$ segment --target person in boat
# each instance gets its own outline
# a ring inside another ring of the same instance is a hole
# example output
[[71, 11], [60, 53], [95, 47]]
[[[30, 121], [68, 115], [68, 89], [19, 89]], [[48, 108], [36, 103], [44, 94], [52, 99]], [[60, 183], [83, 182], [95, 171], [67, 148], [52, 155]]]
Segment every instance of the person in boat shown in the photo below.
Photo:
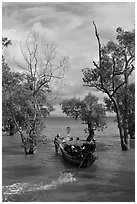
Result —
[[68, 153], [67, 154], [73, 157], [81, 158], [81, 150], [80, 146], [71, 145], [65, 144], [64, 150]]
[[60, 134], [57, 134], [54, 140], [55, 150], [57, 154], [58, 152], [59, 146], [59, 142]]
[[73, 139], [74, 138], [70, 136], [70, 127], [65, 128], [67, 129], [67, 136], [64, 138], [62, 138], [62, 143], [66, 143], [68, 141], [72, 141]]
[[72, 156], [76, 156], [76, 151], [77, 153], [76, 148], [74, 145], [69, 146], [71, 147], [71, 150], [70, 155]]
[[72, 152], [71, 145], [69, 145], [65, 143], [64, 145], [64, 149], [68, 155], [72, 155]]
[[65, 128], [67, 129], [67, 135], [66, 140], [68, 140], [69, 142], [70, 138], [70, 127]]
[[96, 148], [96, 140], [93, 138], [91, 142], [92, 142], [93, 149], [95, 152]]
[[73, 151], [73, 156], [77, 157], [78, 158], [82, 158], [82, 154], [81, 147], [79, 146], [74, 146]]
[[76, 150], [74, 145], [70, 145], [66, 144], [64, 145], [64, 149], [67, 153], [67, 154], [71, 156], [75, 156]]
[[94, 138], [91, 138], [93, 139], [89, 142], [87, 142], [83, 143], [82, 150], [83, 156], [85, 157], [87, 155], [91, 156], [91, 154], [95, 151], [96, 147], [96, 143]]

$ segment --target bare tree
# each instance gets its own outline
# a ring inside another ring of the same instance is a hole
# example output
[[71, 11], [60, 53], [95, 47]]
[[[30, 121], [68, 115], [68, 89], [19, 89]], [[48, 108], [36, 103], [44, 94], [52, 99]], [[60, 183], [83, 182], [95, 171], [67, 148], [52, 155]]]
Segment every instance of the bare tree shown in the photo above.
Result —
[[[26, 131], [28, 135], [28, 140], [31, 145], [30, 146], [29, 152], [32, 153], [34, 152], [34, 147], [36, 144], [36, 140], [38, 132], [37, 129], [41, 123], [42, 119], [42, 115], [46, 116], [53, 109], [52, 105], [48, 101], [47, 97], [51, 90], [51, 84], [63, 79], [64, 73], [67, 63], [68, 58], [66, 57], [60, 60], [57, 59], [56, 54], [56, 49], [55, 44], [46, 44], [42, 41], [37, 33], [29, 34], [29, 37], [25, 41], [18, 44], [20, 49], [23, 61], [21, 62], [16, 60], [16, 64], [23, 72], [24, 76], [23, 85], [26, 91], [26, 95], [29, 96], [27, 100], [28, 100], [31, 107], [31, 111], [26, 112], [25, 118], [27, 125]], [[21, 135], [23, 134], [20, 126], [17, 120], [14, 121]], [[23, 142], [25, 144], [24, 139]]]

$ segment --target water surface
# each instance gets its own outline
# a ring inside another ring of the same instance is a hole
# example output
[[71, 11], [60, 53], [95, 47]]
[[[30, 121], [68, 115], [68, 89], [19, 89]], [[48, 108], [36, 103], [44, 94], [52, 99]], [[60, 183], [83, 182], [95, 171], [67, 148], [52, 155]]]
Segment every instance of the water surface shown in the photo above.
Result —
[[84, 169], [85, 168], [80, 169], [74, 177], [73, 176], [77, 168], [70, 165], [63, 160], [61, 154], [56, 154], [54, 150], [53, 140], [56, 134], [59, 133], [64, 137], [66, 134], [66, 127], [71, 126], [71, 136], [83, 138], [86, 136], [83, 130], [84, 128], [80, 121], [76, 121], [72, 119], [54, 117], [56, 118], [49, 118], [46, 123], [47, 127], [43, 130], [43, 134], [47, 137], [48, 140], [46, 144], [38, 143], [38, 150], [36, 154], [28, 156], [25, 155], [21, 146], [21, 141], [18, 135], [11, 137], [4, 135], [3, 140], [2, 174], [3, 178], [2, 182], [3, 186], [3, 201], [22, 202], [77, 202], [134, 202], [135, 198], [135, 174], [134, 141], [130, 141], [131, 145], [131, 149], [128, 151], [121, 151], [120, 143], [118, 134], [117, 125], [112, 117], [107, 120], [108, 128], [102, 132], [96, 132], [95, 136], [97, 140], [97, 147], [96, 154], [99, 158], [91, 167]]

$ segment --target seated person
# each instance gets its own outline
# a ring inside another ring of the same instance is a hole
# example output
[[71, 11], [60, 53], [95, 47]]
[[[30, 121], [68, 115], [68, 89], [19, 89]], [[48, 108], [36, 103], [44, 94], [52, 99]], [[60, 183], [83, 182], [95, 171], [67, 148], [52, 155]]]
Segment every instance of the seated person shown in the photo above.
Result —
[[70, 145], [65, 144], [64, 150], [66, 151], [68, 155], [72, 155], [72, 150]]
[[96, 147], [96, 145], [95, 140], [91, 140], [93, 141], [87, 143], [83, 143], [82, 150], [83, 154], [85, 155], [91, 152], [92, 153], [95, 151]]

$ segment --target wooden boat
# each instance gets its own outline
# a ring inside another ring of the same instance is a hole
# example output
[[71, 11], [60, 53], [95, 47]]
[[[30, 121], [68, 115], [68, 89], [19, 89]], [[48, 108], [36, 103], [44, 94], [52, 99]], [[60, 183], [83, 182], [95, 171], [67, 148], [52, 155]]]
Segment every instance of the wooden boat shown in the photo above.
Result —
[[71, 147], [74, 146], [77, 148], [77, 147], [81, 148], [83, 144], [87, 143], [88, 145], [89, 143], [90, 142], [82, 141], [83, 140], [75, 141], [60, 141], [59, 139], [59, 147], [63, 157], [66, 161], [73, 165], [81, 167], [86, 167], [92, 165], [97, 158], [93, 153], [93, 151], [89, 151], [89, 152], [83, 155], [77, 154], [79, 155], [74, 155], [68, 154], [68, 153], [65, 149], [66, 145]]

